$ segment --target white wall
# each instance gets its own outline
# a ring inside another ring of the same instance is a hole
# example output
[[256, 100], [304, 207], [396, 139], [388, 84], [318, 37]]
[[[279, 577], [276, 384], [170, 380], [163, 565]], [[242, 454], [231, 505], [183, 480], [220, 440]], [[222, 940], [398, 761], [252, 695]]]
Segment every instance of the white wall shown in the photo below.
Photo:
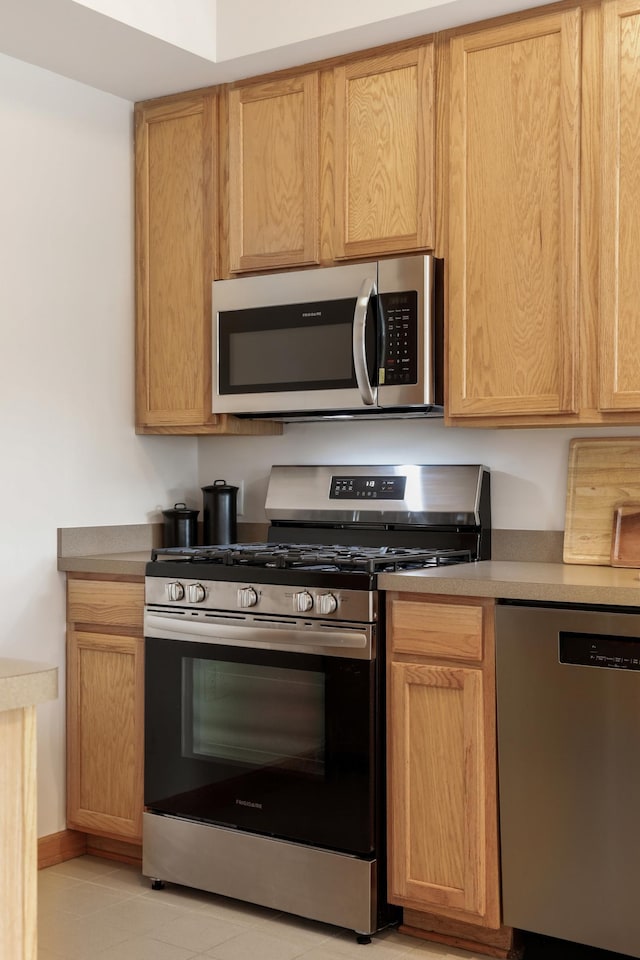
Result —
[[38, 708], [39, 836], [65, 828], [64, 739], [65, 579], [56, 570], [56, 528], [62, 526], [143, 523], [158, 518], [157, 510], [191, 494], [196, 478], [197, 445], [192, 438], [136, 437], [133, 428], [133, 165], [131, 144], [132, 104], [0, 55], [0, 363], [0, 532], [0, 655], [46, 661], [60, 666], [60, 700]]
[[446, 428], [441, 420], [423, 420], [329, 423], [286, 425], [283, 437], [200, 439], [199, 476], [201, 486], [221, 477], [231, 483], [244, 479], [244, 520], [265, 521], [264, 504], [270, 466], [274, 464], [461, 463], [482, 463], [490, 468], [492, 476], [492, 525], [497, 529], [562, 530], [564, 525], [569, 440], [575, 436], [639, 436], [640, 428], [495, 430]]
[[[367, 0], [326, 0], [321, 4], [306, 3], [294, 0], [217, 0], [217, 61], [223, 61], [250, 56], [275, 48], [283, 57], [283, 48], [291, 45], [314, 42], [303, 62], [416, 36], [540, 5], [540, 0], [420, 0]], [[325, 38], [333, 38], [329, 46], [317, 41]]]
[[212, 60], [216, 60], [216, 26], [217, 0], [134, 0], [74, 0], [106, 16], [127, 24], [137, 30], [161, 39], [190, 52]]

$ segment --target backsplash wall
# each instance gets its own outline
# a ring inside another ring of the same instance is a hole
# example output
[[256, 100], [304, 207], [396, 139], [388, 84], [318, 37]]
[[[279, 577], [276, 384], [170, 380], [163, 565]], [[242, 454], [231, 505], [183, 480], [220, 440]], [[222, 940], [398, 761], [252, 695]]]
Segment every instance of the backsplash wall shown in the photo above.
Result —
[[264, 506], [269, 471], [273, 464], [444, 463], [482, 463], [492, 471], [492, 524], [495, 529], [556, 531], [564, 528], [568, 452], [570, 438], [577, 436], [640, 436], [640, 428], [495, 430], [448, 428], [439, 419], [393, 421], [287, 424], [283, 436], [266, 438], [201, 438], [198, 442], [198, 474], [201, 487], [220, 478], [230, 483], [244, 481], [243, 521], [265, 521]]

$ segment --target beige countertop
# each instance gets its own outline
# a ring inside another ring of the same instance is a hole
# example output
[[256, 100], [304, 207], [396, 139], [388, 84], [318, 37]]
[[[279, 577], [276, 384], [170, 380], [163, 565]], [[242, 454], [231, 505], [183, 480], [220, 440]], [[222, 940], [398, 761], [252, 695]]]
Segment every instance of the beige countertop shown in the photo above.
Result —
[[0, 712], [27, 707], [48, 701], [56, 699], [58, 695], [58, 672], [57, 667], [42, 663], [16, 659], [0, 658]]
[[[541, 562], [527, 562], [491, 560], [467, 564], [416, 571], [382, 574], [379, 579], [380, 589], [429, 594], [488, 597], [567, 603], [582, 603], [640, 607], [640, 570], [602, 566]], [[67, 572], [117, 574], [143, 577], [150, 550], [117, 553], [95, 554], [58, 558], [58, 569]]]
[[133, 551], [127, 551], [119, 553], [99, 553], [75, 556], [58, 556], [57, 569], [64, 572], [75, 572], [101, 574], [112, 574], [144, 577], [146, 563], [150, 560], [151, 548], [143, 550]]
[[534, 600], [548, 602], [600, 604], [622, 606], [640, 606], [640, 570], [590, 565], [578, 565], [561, 563], [502, 561], [490, 560], [455, 566], [416, 571], [382, 574], [379, 579], [381, 589], [418, 593]]

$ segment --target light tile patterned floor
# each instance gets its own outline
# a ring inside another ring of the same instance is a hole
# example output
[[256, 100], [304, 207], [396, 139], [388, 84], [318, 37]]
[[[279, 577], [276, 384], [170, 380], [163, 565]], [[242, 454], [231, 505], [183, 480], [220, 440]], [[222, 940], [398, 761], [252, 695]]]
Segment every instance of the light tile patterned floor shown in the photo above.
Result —
[[39, 874], [39, 960], [295, 960], [433, 960], [485, 960], [469, 953], [419, 941], [389, 929], [375, 936], [370, 945], [358, 945], [351, 932], [194, 890], [168, 885], [163, 891], [152, 891], [149, 883], [136, 868], [96, 858], [85, 856], [42, 870]]

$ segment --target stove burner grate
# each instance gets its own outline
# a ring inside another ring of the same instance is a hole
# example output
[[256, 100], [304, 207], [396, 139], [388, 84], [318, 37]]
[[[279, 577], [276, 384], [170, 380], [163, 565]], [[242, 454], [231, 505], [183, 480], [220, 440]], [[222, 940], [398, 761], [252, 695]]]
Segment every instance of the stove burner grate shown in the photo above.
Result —
[[256, 544], [231, 544], [227, 546], [206, 546], [190, 548], [155, 548], [152, 553], [152, 561], [163, 559], [205, 565], [244, 566], [253, 568], [323, 570], [329, 571], [378, 573], [470, 562], [473, 558], [470, 549], [427, 549], [396, 547], [372, 547], [333, 545], [260, 543]]

